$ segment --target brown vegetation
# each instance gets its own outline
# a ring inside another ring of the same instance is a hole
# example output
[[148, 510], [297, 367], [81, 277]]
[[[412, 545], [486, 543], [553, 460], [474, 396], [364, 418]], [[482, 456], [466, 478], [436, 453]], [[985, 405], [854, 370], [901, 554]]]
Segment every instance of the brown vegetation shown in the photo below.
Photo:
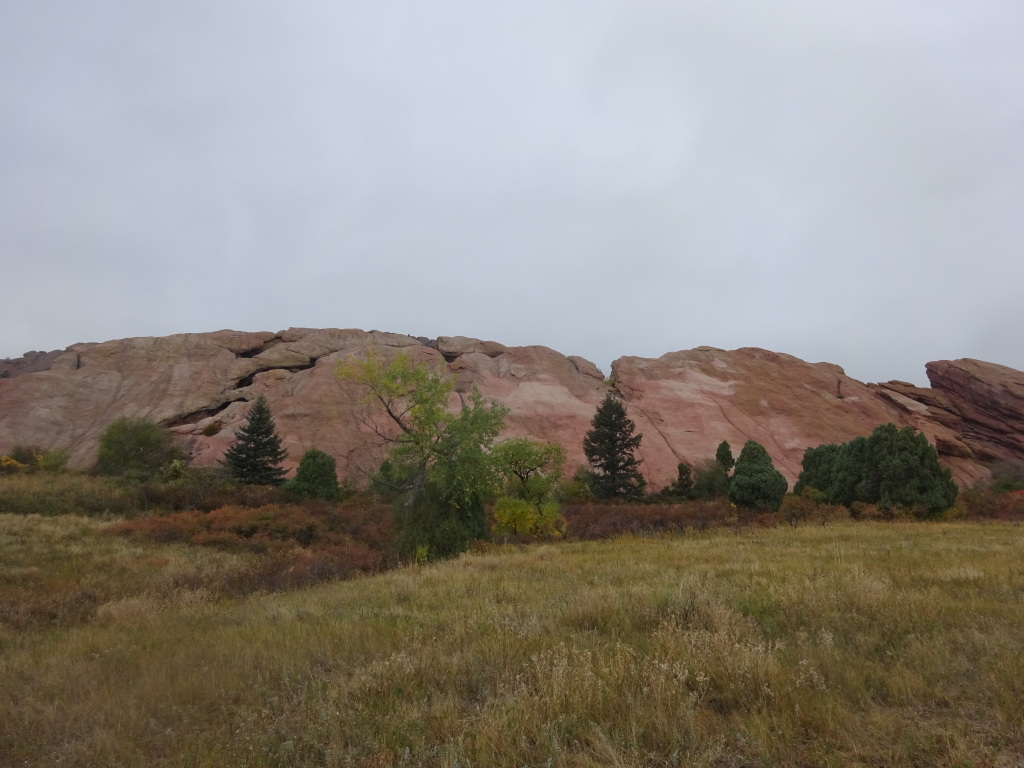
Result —
[[430, 567], [413, 567], [294, 592], [233, 597], [201, 584], [229, 578], [256, 555], [99, 534], [96, 520], [0, 516], [4, 550], [23, 553], [3, 569], [3, 584], [67, 580], [104, 587], [87, 622], [55, 620], [45, 631], [4, 623], [0, 641], [0, 765], [304, 766], [739, 765], [1010, 766], [1024, 761], [1024, 601], [1020, 527], [1013, 524], [858, 522], [729, 530], [527, 547], [496, 547]]

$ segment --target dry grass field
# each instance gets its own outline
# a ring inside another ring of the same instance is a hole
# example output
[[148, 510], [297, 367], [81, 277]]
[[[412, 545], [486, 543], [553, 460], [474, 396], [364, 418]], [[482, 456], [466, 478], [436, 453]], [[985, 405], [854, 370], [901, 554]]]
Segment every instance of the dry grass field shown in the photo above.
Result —
[[112, 537], [101, 522], [76, 517], [0, 516], [0, 765], [23, 766], [1024, 766], [1024, 527], [1008, 523], [837, 522], [830, 525], [707, 531], [669, 537], [488, 548], [436, 566], [412, 567], [289, 592], [245, 594], [223, 587], [252, 565], [249, 554]]

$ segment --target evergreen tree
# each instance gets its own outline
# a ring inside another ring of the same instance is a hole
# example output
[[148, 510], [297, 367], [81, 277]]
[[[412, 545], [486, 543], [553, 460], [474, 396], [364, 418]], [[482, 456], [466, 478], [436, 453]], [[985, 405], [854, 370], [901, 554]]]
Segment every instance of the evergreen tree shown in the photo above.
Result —
[[286, 490], [295, 497], [302, 498], [314, 498], [340, 502], [342, 495], [336, 472], [336, 461], [334, 457], [320, 450], [314, 448], [306, 452], [301, 459], [294, 478], [286, 484]]
[[809, 447], [805, 450], [802, 462], [803, 469], [793, 490], [795, 494], [802, 494], [806, 489], [811, 488], [826, 494], [833, 485], [833, 475], [837, 457], [840, 451], [840, 445], [828, 443], [813, 447]]
[[691, 466], [686, 462], [681, 462], [677, 464], [677, 480], [670, 486], [672, 494], [684, 498], [689, 498], [694, 488], [694, 480]]
[[640, 445], [642, 434], [634, 435], [635, 423], [627, 417], [625, 407], [619, 399], [609, 393], [597, 409], [583, 443], [584, 453], [595, 472], [593, 492], [600, 498], [635, 498], [642, 495], [646, 484], [645, 479], [639, 471], [640, 460], [635, 457], [634, 452]]
[[749, 439], [745, 444], [735, 465], [735, 471], [729, 486], [729, 500], [740, 506], [755, 509], [778, 511], [789, 485], [784, 476], [775, 469], [770, 456], [761, 444]]
[[859, 437], [838, 446], [828, 444], [806, 450], [797, 487], [801, 491], [809, 487], [823, 492], [829, 502], [850, 507], [855, 502], [875, 504], [886, 510], [901, 508], [936, 514], [953, 505], [957, 495], [957, 488], [949, 470], [939, 465], [937, 452], [924, 435], [909, 427], [899, 429], [890, 422], [876, 428], [870, 437]]
[[717, 448], [715, 458], [722, 467], [727, 475], [735, 465], [735, 461], [732, 454], [731, 447], [727, 441], [723, 440]]
[[693, 485], [690, 495], [697, 499], [710, 499], [724, 496], [728, 492], [729, 479], [722, 465], [717, 460], [708, 458], [695, 465], [693, 472]]
[[224, 463], [235, 478], [244, 484], [263, 485], [281, 485], [286, 471], [279, 466], [287, 455], [287, 451], [281, 447], [281, 439], [276, 432], [274, 420], [264, 395], [260, 394], [249, 410], [247, 423], [237, 433], [236, 442], [230, 446], [224, 457]]

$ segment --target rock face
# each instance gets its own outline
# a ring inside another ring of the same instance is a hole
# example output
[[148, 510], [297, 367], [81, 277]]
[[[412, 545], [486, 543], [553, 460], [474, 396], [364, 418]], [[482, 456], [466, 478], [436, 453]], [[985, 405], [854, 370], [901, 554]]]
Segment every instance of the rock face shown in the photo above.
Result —
[[294, 328], [277, 333], [225, 331], [78, 344], [59, 352], [33, 353], [19, 360], [0, 362], [0, 455], [18, 444], [69, 448], [75, 468], [87, 468], [94, 462], [99, 434], [118, 415], [146, 416], [173, 429], [198, 465], [217, 463], [245, 418], [249, 401], [265, 393], [294, 468], [304, 451], [315, 446], [336, 456], [340, 474], [359, 482], [375, 469], [386, 452], [371, 426], [376, 416], [359, 387], [334, 375], [339, 362], [373, 351], [385, 358], [401, 352], [455, 377], [454, 408], [473, 387], [510, 408], [507, 433], [560, 443], [566, 449], [570, 470], [585, 463], [581, 444], [595, 409], [610, 387], [619, 392], [644, 438], [640, 450], [643, 468], [653, 489], [672, 481], [679, 461], [697, 462], [713, 456], [719, 441], [728, 440], [737, 454], [747, 438], [762, 443], [792, 484], [799, 472], [804, 449], [823, 442], [844, 442], [885, 422], [913, 426], [927, 435], [961, 484], [987, 477], [986, 462], [999, 459], [1024, 460], [1024, 373], [972, 359], [929, 363], [930, 390], [899, 382], [868, 385], [847, 377], [840, 367], [752, 348], [727, 351], [707, 347], [669, 353], [657, 359], [625, 357], [613, 363], [610, 383], [591, 362], [540, 346], [514, 347], [457, 336], [432, 340], [375, 331]]

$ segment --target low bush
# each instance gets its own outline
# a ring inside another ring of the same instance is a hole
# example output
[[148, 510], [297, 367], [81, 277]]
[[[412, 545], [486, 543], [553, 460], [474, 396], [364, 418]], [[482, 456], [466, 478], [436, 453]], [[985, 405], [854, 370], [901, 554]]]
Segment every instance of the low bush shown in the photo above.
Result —
[[567, 538], [581, 540], [610, 538], [622, 535], [658, 535], [740, 524], [735, 508], [725, 499], [712, 499], [675, 504], [639, 503], [603, 503], [566, 504], [562, 511], [568, 528]]
[[506, 540], [513, 539], [524, 542], [529, 541], [554, 540], [565, 536], [566, 525], [558, 504], [554, 502], [545, 502], [538, 505], [524, 499], [502, 497], [497, 500], [492, 509], [491, 533]]
[[138, 485], [122, 483], [112, 478], [96, 477], [70, 473], [55, 474], [33, 473], [18, 473], [0, 475], [0, 513], [54, 515], [71, 514], [98, 517], [134, 517], [152, 509], [153, 505], [146, 497], [142, 488]]
[[981, 519], [1015, 521], [1024, 521], [1024, 491], [1014, 491], [1002, 493], [972, 489], [961, 492], [957, 511], [966, 519]]
[[164, 543], [178, 542], [262, 555], [252, 570], [237, 576], [239, 591], [250, 591], [255, 588], [277, 589], [292, 588], [332, 578], [345, 578], [355, 574], [381, 571], [398, 564], [393, 544], [395, 534], [390, 506], [364, 500], [353, 500], [342, 504], [311, 501], [300, 504], [271, 504], [258, 507], [228, 506], [207, 513], [192, 511], [150, 516], [115, 524], [108, 529], [111, 534]]
[[336, 472], [336, 461], [333, 456], [315, 448], [309, 450], [302, 456], [294, 478], [286, 483], [285, 488], [290, 495], [299, 499], [322, 499], [332, 501], [339, 501], [343, 498]]

